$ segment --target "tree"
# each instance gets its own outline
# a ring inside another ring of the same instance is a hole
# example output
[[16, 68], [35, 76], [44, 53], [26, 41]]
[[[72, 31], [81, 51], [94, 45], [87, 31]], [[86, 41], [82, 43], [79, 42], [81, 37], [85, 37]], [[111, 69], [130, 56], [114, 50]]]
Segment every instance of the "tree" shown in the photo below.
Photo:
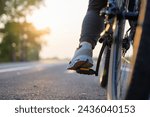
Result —
[[40, 4], [44, 1], [40, 0], [0, 0], [0, 9], [1, 7], [0, 14], [0, 23], [3, 24], [3, 27], [0, 27], [0, 31], [3, 38], [0, 44], [0, 61], [20, 61], [35, 60], [39, 58], [39, 56], [38, 56], [40, 51], [42, 42], [40, 38], [43, 35], [48, 33], [49, 32], [48, 29], [38, 30], [30, 23], [26, 21], [26, 14], [31, 13], [35, 8], [40, 6]]
[[43, 43], [41, 39], [39, 38], [43, 35], [48, 33], [48, 29], [38, 30], [30, 23], [26, 22], [21, 23], [15, 22], [8, 22], [5, 24], [5, 28], [2, 30], [1, 30], [4, 35], [3, 40], [0, 45], [1, 52], [0, 53], [0, 60], [3, 61], [21, 61], [34, 60], [39, 59], [39, 57], [38, 55], [41, 48], [41, 44]]

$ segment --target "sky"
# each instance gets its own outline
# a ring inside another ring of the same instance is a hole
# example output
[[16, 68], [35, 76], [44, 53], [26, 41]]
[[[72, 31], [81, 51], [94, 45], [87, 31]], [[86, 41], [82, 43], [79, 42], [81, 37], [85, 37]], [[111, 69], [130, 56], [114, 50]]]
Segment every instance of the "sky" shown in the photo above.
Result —
[[[73, 56], [74, 52], [78, 46], [79, 42], [80, 35], [82, 22], [84, 17], [85, 16], [88, 4], [88, 0], [45, 0], [45, 5], [43, 6], [39, 9], [34, 11], [32, 16], [31, 16], [27, 19], [34, 24], [38, 29], [41, 29], [46, 27], [50, 28], [51, 31], [49, 35], [44, 36], [43, 39], [46, 40], [47, 44], [43, 46], [40, 54], [41, 58], [52, 58], [56, 57], [61, 58], [70, 58]], [[94, 56], [98, 55], [98, 49], [95, 49]]]

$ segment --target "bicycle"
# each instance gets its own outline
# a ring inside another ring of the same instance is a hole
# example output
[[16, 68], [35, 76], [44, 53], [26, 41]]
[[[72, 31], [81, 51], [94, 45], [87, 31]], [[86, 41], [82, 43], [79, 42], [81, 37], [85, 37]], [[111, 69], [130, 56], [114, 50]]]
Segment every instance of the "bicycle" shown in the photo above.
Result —
[[[143, 69], [145, 70], [146, 65], [144, 65], [149, 63], [150, 57], [148, 56], [145, 57], [145, 52], [150, 52], [150, 46], [145, 47], [142, 45], [147, 45], [150, 41], [148, 41], [148, 27], [143, 24], [148, 22], [150, 13], [150, 0], [108, 0], [108, 4], [107, 7], [101, 10], [100, 15], [105, 17], [105, 28], [100, 37], [99, 41], [102, 45], [97, 62], [96, 70], [90, 69], [85, 69], [81, 68], [77, 70], [78, 73], [91, 75], [94, 74], [98, 77], [99, 69], [100, 67], [100, 84], [103, 88], [107, 88], [107, 99], [111, 99], [115, 100], [120, 99], [148, 99], [150, 92], [150, 82], [149, 78], [148, 71], [146, 71], [146, 76], [142, 77], [143, 73]], [[128, 19], [130, 27], [125, 32], [125, 25]], [[145, 64], [141, 67], [141, 61], [140, 56], [144, 55], [143, 59]], [[142, 31], [143, 28], [143, 33]]]

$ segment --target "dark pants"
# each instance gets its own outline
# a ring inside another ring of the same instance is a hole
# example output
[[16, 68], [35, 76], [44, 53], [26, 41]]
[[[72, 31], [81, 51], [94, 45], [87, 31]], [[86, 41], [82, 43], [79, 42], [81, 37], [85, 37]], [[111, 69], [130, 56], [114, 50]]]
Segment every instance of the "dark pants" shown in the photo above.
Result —
[[103, 18], [99, 16], [100, 11], [105, 5], [106, 7], [107, 1], [108, 0], [89, 0], [88, 10], [87, 11], [86, 16], [85, 16], [82, 24], [82, 28], [81, 33], [80, 42], [87, 41], [85, 42], [90, 42], [92, 44], [93, 48], [94, 48], [100, 35], [100, 34], [104, 27], [104, 23]]

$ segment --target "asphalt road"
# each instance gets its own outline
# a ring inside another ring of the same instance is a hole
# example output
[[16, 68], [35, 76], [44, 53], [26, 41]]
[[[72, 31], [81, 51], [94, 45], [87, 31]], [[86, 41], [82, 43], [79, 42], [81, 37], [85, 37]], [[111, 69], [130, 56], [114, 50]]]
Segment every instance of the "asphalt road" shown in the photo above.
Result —
[[97, 100], [106, 99], [106, 94], [105, 90], [100, 87], [98, 77], [92, 76], [82, 75], [72, 72], [66, 70], [67, 65], [68, 61], [42, 61], [40, 62], [32, 62], [18, 63], [0, 64], [0, 100]]

